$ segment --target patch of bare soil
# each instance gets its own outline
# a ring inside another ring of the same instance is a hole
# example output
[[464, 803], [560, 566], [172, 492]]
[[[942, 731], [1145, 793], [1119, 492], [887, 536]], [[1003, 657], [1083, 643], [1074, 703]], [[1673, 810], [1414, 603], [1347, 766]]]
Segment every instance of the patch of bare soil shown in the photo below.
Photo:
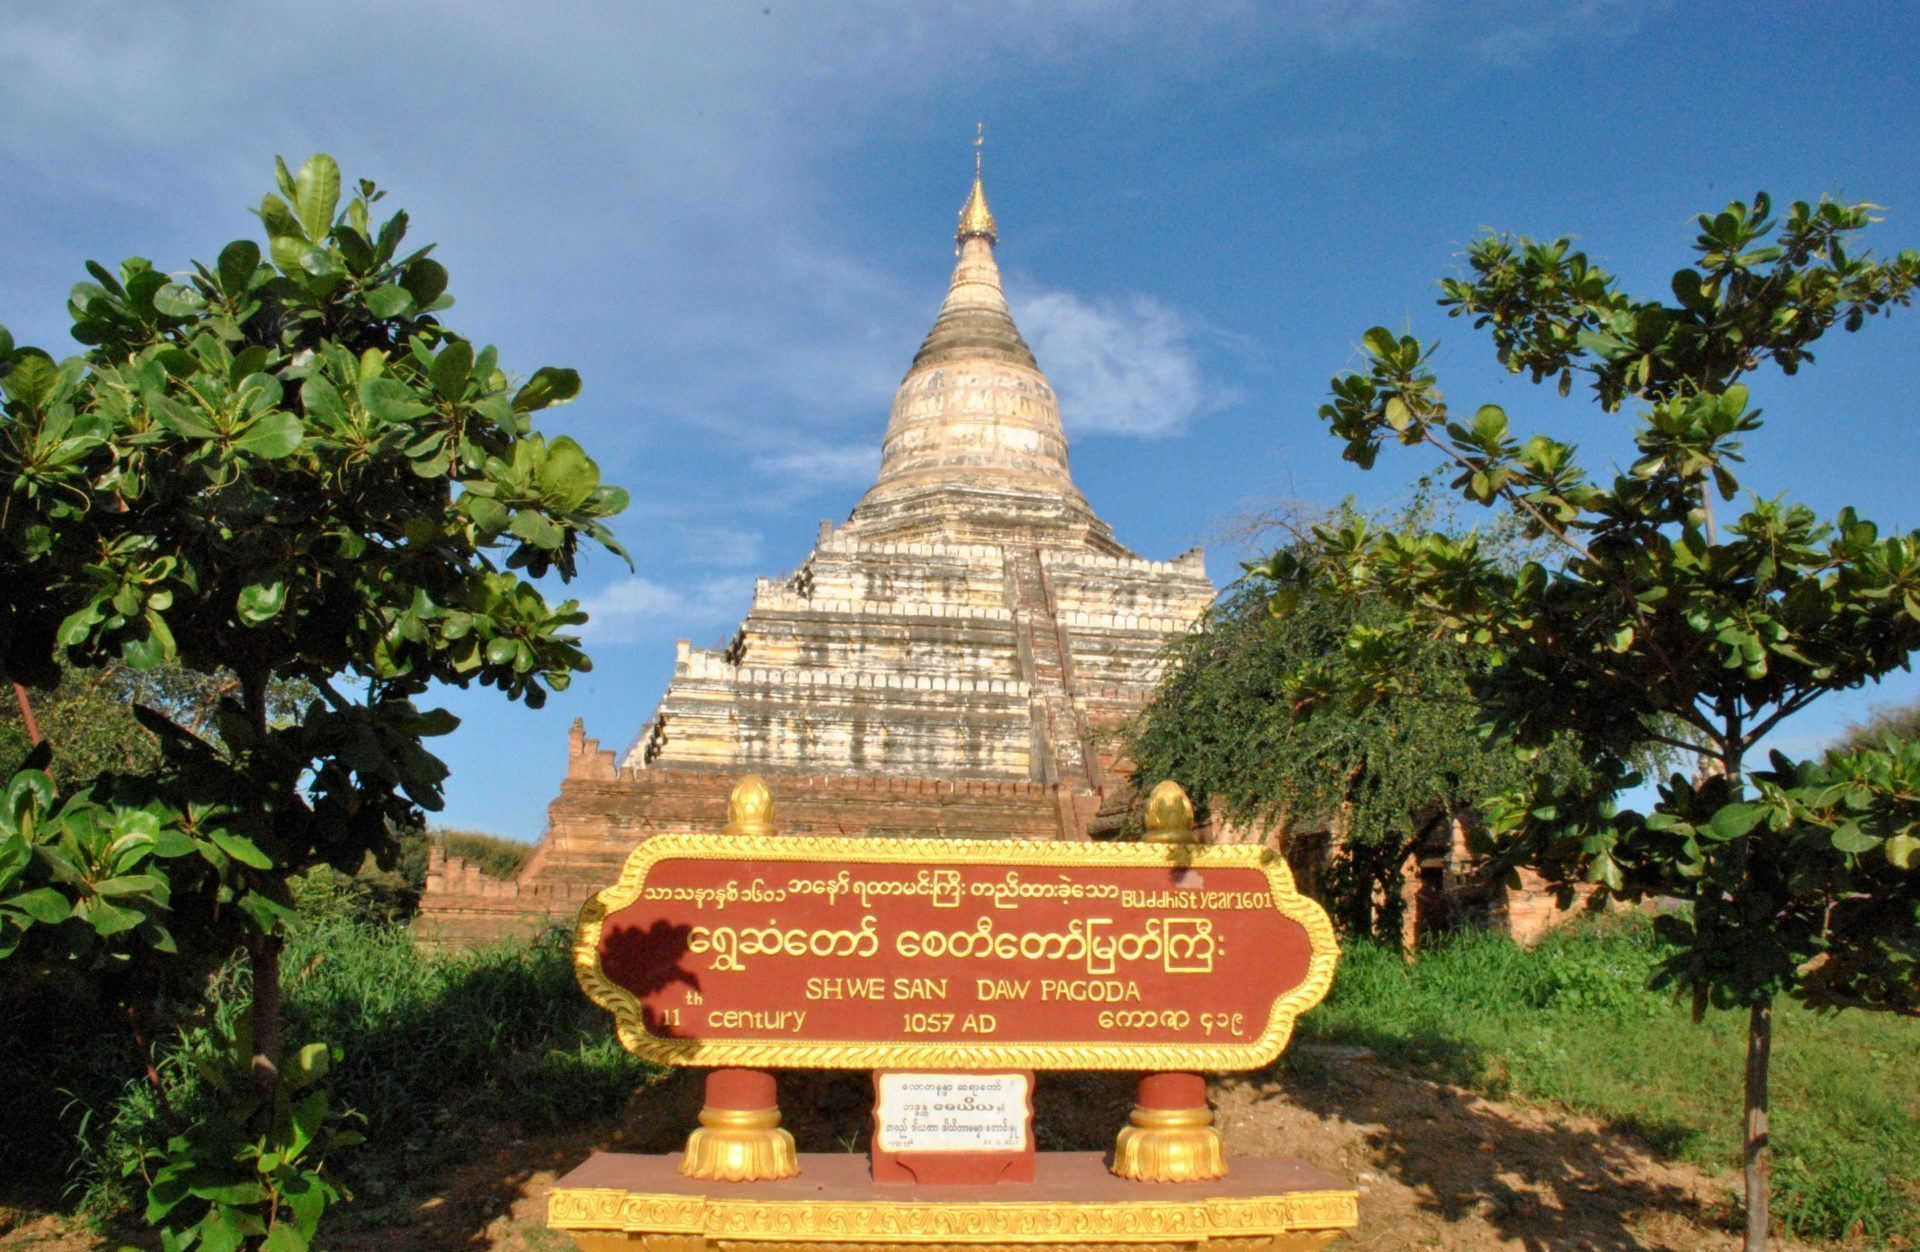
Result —
[[[1297, 1064], [1214, 1082], [1214, 1104], [1231, 1155], [1293, 1155], [1349, 1180], [1360, 1190], [1361, 1227], [1333, 1246], [1358, 1252], [1411, 1249], [1535, 1252], [1609, 1252], [1630, 1249], [1718, 1252], [1737, 1248], [1727, 1203], [1731, 1181], [1661, 1159], [1636, 1139], [1586, 1117], [1485, 1099], [1382, 1064], [1362, 1049], [1298, 1046]], [[546, 1198], [556, 1179], [595, 1150], [673, 1151], [683, 1142], [699, 1104], [699, 1075], [679, 1072], [638, 1093], [616, 1125], [525, 1138], [482, 1127], [464, 1128], [470, 1142], [448, 1145], [447, 1162], [397, 1168], [381, 1196], [361, 1195], [321, 1240], [333, 1252], [566, 1252], [572, 1242], [543, 1228]], [[1042, 1150], [1108, 1149], [1131, 1104], [1131, 1076], [1078, 1073], [1040, 1077], [1037, 1139]], [[782, 1106], [803, 1152], [865, 1151], [872, 1086], [865, 1074], [783, 1073]], [[95, 1252], [119, 1243], [50, 1219], [18, 1216], [11, 1231], [0, 1223], [0, 1251]], [[1781, 1240], [1782, 1252], [1809, 1246]]]

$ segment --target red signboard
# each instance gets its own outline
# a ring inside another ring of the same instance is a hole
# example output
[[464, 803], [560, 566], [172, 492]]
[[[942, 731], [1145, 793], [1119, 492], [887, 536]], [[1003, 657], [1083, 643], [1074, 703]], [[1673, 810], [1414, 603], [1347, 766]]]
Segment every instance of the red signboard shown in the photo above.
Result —
[[1295, 892], [1284, 862], [1264, 848], [739, 836], [658, 836], [636, 849], [621, 880], [584, 909], [576, 957], [583, 987], [617, 1016], [624, 1045], [650, 1059], [692, 1065], [1235, 1069], [1261, 1066], [1283, 1049], [1296, 1015], [1326, 994], [1336, 953], [1325, 913]]

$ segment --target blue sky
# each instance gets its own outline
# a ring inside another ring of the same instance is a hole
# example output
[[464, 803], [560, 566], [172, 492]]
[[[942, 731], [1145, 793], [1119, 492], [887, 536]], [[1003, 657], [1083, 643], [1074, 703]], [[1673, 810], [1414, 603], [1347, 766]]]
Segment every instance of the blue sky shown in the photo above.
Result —
[[[257, 229], [248, 209], [271, 185], [271, 157], [323, 150], [383, 185], [452, 272], [450, 325], [499, 348], [510, 371], [569, 364], [584, 374], [584, 394], [548, 424], [581, 440], [635, 502], [617, 527], [637, 566], [598, 556], [580, 581], [596, 669], [535, 713], [486, 692], [450, 693], [464, 726], [438, 746], [453, 768], [444, 822], [532, 839], [559, 784], [569, 720], [623, 748], [663, 691], [677, 636], [710, 646], [732, 634], [757, 575], [779, 575], [805, 558], [818, 518], [842, 519], [873, 475], [890, 397], [943, 293], [977, 119], [988, 125], [988, 182], [1013, 311], [1061, 394], [1077, 483], [1126, 544], [1156, 559], [1204, 542], [1217, 582], [1238, 572], [1234, 519], [1289, 502], [1391, 504], [1427, 462], [1387, 454], [1372, 475], [1352, 470], [1314, 416], [1329, 376], [1355, 363], [1359, 335], [1376, 323], [1442, 339], [1441, 382], [1458, 403], [1503, 402], [1518, 427], [1574, 436], [1591, 466], [1627, 459], [1628, 421], [1502, 377], [1484, 343], [1434, 308], [1435, 286], [1480, 227], [1573, 236], [1632, 290], [1660, 294], [1692, 236], [1691, 215], [1764, 188], [1781, 200], [1831, 194], [1887, 205], [1875, 250], [1920, 246], [1919, 6], [1428, 0], [1182, 4], [1081, 0], [602, 5], [335, 3], [324, 6], [19, 4], [0, 12], [0, 318], [21, 340], [68, 351], [63, 298], [85, 262], [142, 254], [173, 270]], [[1832, 511], [1849, 502], [1890, 529], [1916, 527], [1920, 313], [1829, 340], [1811, 371], [1754, 382], [1770, 421], [1749, 444], [1748, 486]], [[1904, 675], [1788, 722], [1782, 746], [1809, 750], [1876, 704], [1920, 697], [1920, 683]]]

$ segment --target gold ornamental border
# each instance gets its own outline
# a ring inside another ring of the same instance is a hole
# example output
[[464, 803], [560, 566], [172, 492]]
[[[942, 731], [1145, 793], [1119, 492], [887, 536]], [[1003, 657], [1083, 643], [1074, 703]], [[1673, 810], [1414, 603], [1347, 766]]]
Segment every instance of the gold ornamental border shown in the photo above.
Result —
[[[1285, 1050], [1298, 1015], [1321, 1001], [1330, 987], [1339, 951], [1330, 920], [1318, 904], [1298, 893], [1285, 860], [1264, 846], [1125, 843], [1077, 843], [759, 835], [705, 835], [659, 834], [640, 843], [628, 858], [618, 881], [589, 900], [581, 911], [572, 954], [577, 980], [590, 999], [613, 1014], [622, 1046], [643, 1059], [669, 1065], [798, 1068], [994, 1068], [1219, 1071], [1258, 1069]], [[1262, 1034], [1244, 1043], [989, 1043], [662, 1038], [646, 1030], [639, 999], [607, 978], [600, 965], [599, 944], [605, 918], [637, 900], [654, 865], [671, 859], [804, 861], [808, 862], [1074, 868], [1104, 867], [1251, 868], [1265, 873], [1277, 912], [1305, 928], [1312, 952], [1304, 981], [1275, 1001]]]
[[1350, 1191], [1293, 1192], [1280, 1195], [1106, 1203], [965, 1201], [759, 1201], [632, 1192], [614, 1188], [563, 1188], [549, 1196], [548, 1227], [561, 1230], [641, 1232], [723, 1239], [855, 1243], [948, 1244], [1181, 1241], [1264, 1236], [1303, 1231], [1353, 1228], [1358, 1224], [1357, 1193]]

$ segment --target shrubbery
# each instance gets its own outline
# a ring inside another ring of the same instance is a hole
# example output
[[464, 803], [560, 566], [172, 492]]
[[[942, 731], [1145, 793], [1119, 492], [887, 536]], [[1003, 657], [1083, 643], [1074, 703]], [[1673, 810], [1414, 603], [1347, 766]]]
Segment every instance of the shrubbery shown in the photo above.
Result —
[[[329, 1162], [349, 1190], [380, 1190], [396, 1159], [413, 1167], [459, 1155], [468, 1142], [450, 1128], [483, 1124], [535, 1131], [608, 1119], [657, 1071], [621, 1050], [605, 1016], [581, 995], [574, 980], [566, 936], [557, 930], [530, 942], [434, 956], [418, 950], [403, 918], [385, 917], [383, 899], [352, 879], [319, 870], [300, 886], [301, 920], [291, 929], [285, 957], [285, 1009], [290, 1037], [332, 1039], [336, 1051], [325, 1079], [332, 1101], [372, 1144]], [[16, 1133], [0, 1137], [0, 1175], [20, 1188], [0, 1201], [49, 1203], [65, 1191], [84, 1209], [102, 1215], [136, 1207], [144, 1193], [143, 1159], [181, 1128], [213, 1118], [224, 1097], [208, 1083], [235, 1031], [243, 1030], [250, 990], [244, 955], [221, 971], [198, 1022], [152, 1043], [158, 1087], [141, 1077], [133, 1046], [99, 1023], [76, 1020], [48, 999], [38, 1013], [22, 1014], [16, 1001], [0, 1029], [0, 1108]], [[57, 1068], [47, 1061], [50, 1051], [64, 1054]]]

